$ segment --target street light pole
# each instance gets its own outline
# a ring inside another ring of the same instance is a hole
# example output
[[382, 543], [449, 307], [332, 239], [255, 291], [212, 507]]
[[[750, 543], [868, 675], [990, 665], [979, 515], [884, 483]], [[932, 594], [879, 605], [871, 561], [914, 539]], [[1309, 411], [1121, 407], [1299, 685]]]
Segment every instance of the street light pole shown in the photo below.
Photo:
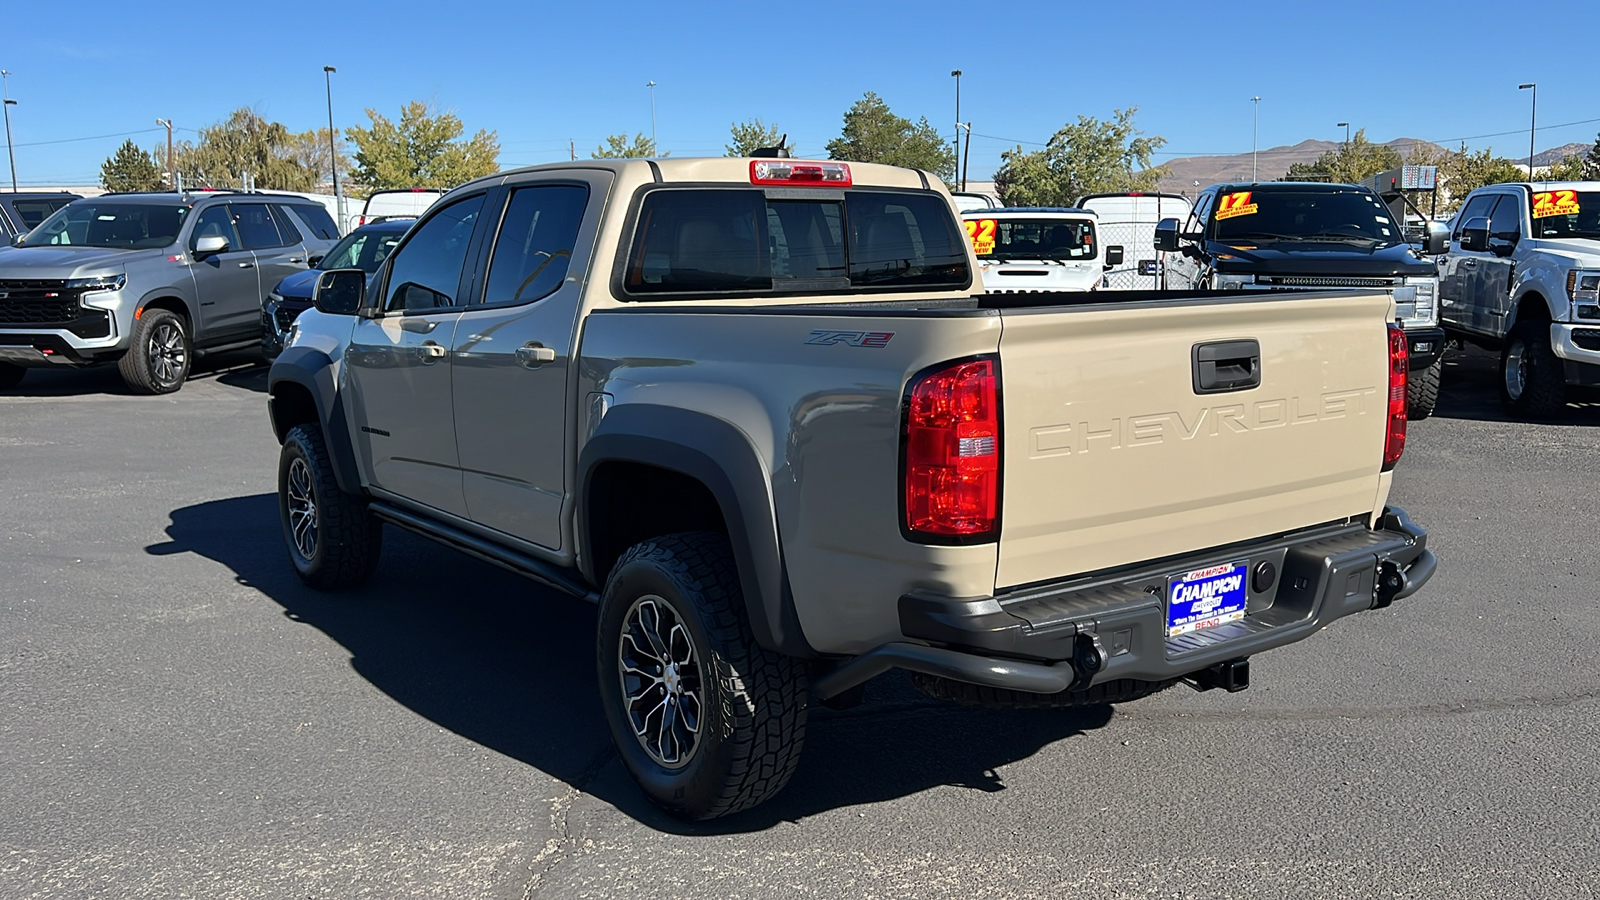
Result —
[[1336, 127], [1343, 127], [1346, 131], [1344, 143], [1344, 152], [1348, 156], [1350, 139], [1350, 123], [1346, 122], [1341, 122], [1336, 124]]
[[651, 131], [652, 151], [652, 156], [659, 156], [659, 148], [657, 144], [656, 127], [656, 110], [654, 100], [654, 87], [658, 84], [652, 80], [647, 82], [647, 86], [650, 90], [651, 115], [652, 133]]
[[1526, 83], [1519, 85], [1519, 90], [1526, 89], [1531, 89], [1532, 103], [1530, 113], [1530, 145], [1528, 163], [1528, 178], [1531, 183], [1535, 174], [1533, 165], [1536, 124], [1537, 83]]
[[960, 130], [961, 126], [960, 107], [960, 78], [963, 73], [960, 69], [951, 70], [951, 75], [955, 80], [955, 130], [954, 141], [956, 157], [956, 172], [960, 173], [961, 153], [961, 137]]
[[8, 91], [8, 82], [9, 70], [0, 70], [0, 98], [4, 99], [0, 106], [3, 110], [11, 178], [14, 193], [18, 192], [14, 156], [14, 150], [9, 119], [9, 110], [11, 106], [17, 105], [17, 101], [10, 99]]
[[338, 164], [335, 133], [331, 96], [331, 75], [337, 71], [335, 67], [325, 65], [323, 69], [325, 76], [329, 122], [330, 142], [330, 167], [336, 201], [336, 207], [339, 217], [338, 228], [341, 232], [345, 226], [345, 207], [338, 175]]
[[167, 149], [166, 158], [169, 180], [169, 185], [173, 190], [177, 190], [175, 175], [175, 164], [173, 158], [173, 132], [171, 119], [155, 119], [157, 125], [165, 127], [167, 132]]
[[1257, 181], [1257, 134], [1258, 112], [1260, 97], [1254, 95], [1251, 99], [1253, 104], [1252, 123], [1252, 182]]

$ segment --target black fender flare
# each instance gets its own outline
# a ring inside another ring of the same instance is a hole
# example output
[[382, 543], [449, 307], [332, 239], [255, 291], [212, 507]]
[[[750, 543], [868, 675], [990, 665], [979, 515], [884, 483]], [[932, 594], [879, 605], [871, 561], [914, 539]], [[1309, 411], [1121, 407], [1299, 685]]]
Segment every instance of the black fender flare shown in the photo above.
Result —
[[[651, 404], [623, 404], [610, 410], [581, 450], [577, 468], [577, 533], [582, 546], [595, 547], [586, 510], [592, 479], [598, 467], [605, 462], [635, 462], [677, 472], [698, 481], [708, 489], [719, 506], [735, 558], [749, 618], [756, 641], [765, 648], [791, 656], [808, 657], [816, 655], [803, 636], [787, 578], [769, 479], [759, 455], [743, 431], [726, 421], [701, 412]], [[594, 572], [594, 560], [585, 554], [581, 565], [590, 583], [600, 584], [604, 573]]]
[[334, 466], [334, 474], [341, 490], [353, 494], [361, 493], [361, 488], [355, 454], [343, 408], [343, 394], [338, 388], [333, 361], [323, 352], [314, 348], [292, 346], [285, 349], [272, 363], [268, 378], [269, 411], [275, 435], [281, 444], [296, 421], [282, 402], [279, 392], [282, 385], [293, 384], [305, 388], [315, 404], [317, 421], [322, 428], [324, 440]]

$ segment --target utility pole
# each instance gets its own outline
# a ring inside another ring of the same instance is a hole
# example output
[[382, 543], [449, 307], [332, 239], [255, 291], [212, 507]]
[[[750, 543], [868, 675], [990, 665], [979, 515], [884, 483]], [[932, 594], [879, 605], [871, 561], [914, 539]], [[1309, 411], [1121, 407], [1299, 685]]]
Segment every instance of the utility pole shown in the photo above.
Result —
[[173, 157], [173, 128], [171, 119], [155, 119], [157, 126], [165, 126], [167, 133], [167, 146], [166, 159], [168, 171], [169, 187], [176, 191], [177, 187], [175, 173], [175, 163]]
[[656, 112], [654, 98], [654, 87], [658, 84], [652, 80], [647, 83], [647, 86], [650, 90], [651, 116], [652, 132], [651, 130], [652, 152], [652, 157], [659, 155], [659, 148], [657, 144], [656, 129]]
[[331, 75], [337, 71], [334, 66], [324, 66], [325, 80], [329, 120], [330, 144], [330, 166], [339, 219], [338, 230], [343, 231], [345, 220], [345, 207], [338, 175], [338, 162], [333, 113], [331, 98]]
[[[954, 141], [956, 156], [956, 172], [961, 172], [961, 137], [960, 130], [962, 125], [960, 114], [960, 78], [963, 73], [961, 69], [955, 69], [950, 72], [955, 81], [955, 132]], [[969, 132], [969, 146], [970, 144], [970, 130]]]
[[1519, 85], [1519, 90], [1526, 89], [1532, 89], [1532, 104], [1530, 114], [1530, 145], [1528, 163], [1528, 180], [1533, 182], [1534, 174], [1533, 170], [1535, 133], [1536, 129], [1536, 109], [1537, 87], [1536, 83], [1527, 83]]
[[18, 192], [14, 156], [14, 150], [9, 119], [9, 110], [11, 106], [17, 105], [17, 101], [10, 99], [8, 91], [8, 82], [9, 70], [0, 70], [0, 98], [4, 99], [0, 105], [0, 109], [3, 109], [9, 162], [13, 193]]
[[575, 144], [575, 139], [569, 139], [569, 152], [571, 161], [576, 161]]
[[1257, 181], [1257, 133], [1258, 113], [1259, 103], [1261, 99], [1258, 95], [1251, 98], [1253, 104], [1252, 123], [1252, 182]]

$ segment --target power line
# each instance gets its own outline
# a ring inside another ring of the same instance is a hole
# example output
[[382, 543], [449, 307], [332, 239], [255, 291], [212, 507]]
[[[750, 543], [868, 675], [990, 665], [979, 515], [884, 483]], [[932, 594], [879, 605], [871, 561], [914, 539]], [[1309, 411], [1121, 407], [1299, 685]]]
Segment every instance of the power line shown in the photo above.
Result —
[[63, 139], [14, 144], [17, 147], [40, 146], [105, 139], [119, 137], [123, 137], [163, 130], [162, 128], [150, 128], [135, 131], [113, 134], [108, 134], [67, 139]]

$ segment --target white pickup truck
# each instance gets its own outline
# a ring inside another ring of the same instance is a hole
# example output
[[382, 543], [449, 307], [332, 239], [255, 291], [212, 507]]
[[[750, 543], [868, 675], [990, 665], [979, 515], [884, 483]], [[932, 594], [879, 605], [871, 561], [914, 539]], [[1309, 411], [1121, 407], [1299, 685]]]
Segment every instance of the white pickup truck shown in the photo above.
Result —
[[985, 293], [1007, 293], [1045, 291], [1088, 291], [1102, 289], [1106, 270], [1122, 263], [1123, 253], [1121, 246], [1102, 253], [1095, 213], [1075, 208], [1010, 207], [970, 210], [962, 213], [963, 225], [978, 260]]
[[1501, 352], [1501, 398], [1511, 412], [1527, 418], [1551, 417], [1565, 406], [1567, 385], [1600, 385], [1600, 182], [1494, 184], [1470, 193], [1454, 223], [1448, 255], [1441, 261], [1441, 321], [1450, 337]]

